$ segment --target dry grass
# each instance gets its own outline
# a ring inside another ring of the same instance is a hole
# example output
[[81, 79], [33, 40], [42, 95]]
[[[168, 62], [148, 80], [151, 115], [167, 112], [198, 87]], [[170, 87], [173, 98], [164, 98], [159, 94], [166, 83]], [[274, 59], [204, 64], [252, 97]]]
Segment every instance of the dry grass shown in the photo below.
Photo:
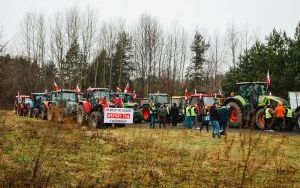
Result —
[[267, 134], [262, 132], [236, 131], [221, 139], [212, 139], [210, 133], [201, 133], [189, 130], [170, 129], [164, 130], [151, 130], [144, 128], [132, 127], [98, 130], [77, 129], [71, 123], [61, 124], [15, 116], [10, 112], [0, 110], [0, 187], [299, 187], [300, 176], [299, 172], [300, 164], [300, 135], [293, 135]]

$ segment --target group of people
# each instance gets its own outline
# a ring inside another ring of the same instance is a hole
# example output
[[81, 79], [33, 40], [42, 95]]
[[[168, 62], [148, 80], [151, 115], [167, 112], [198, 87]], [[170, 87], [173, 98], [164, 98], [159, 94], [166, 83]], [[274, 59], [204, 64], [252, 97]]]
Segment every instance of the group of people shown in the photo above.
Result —
[[209, 124], [212, 128], [212, 136], [215, 137], [216, 135], [220, 138], [222, 134], [226, 134], [226, 129], [228, 125], [229, 117], [229, 109], [225, 106], [220, 107], [215, 103], [210, 107], [206, 106], [198, 109], [197, 105], [187, 104], [180, 109], [175, 102], [170, 108], [164, 104], [161, 104], [157, 109], [153, 102], [150, 106], [150, 128], [155, 128], [156, 119], [158, 120], [159, 128], [166, 128], [166, 125], [171, 123], [173, 127], [177, 125], [180, 118], [180, 114], [182, 115], [183, 123], [184, 127], [192, 129], [200, 129], [200, 133], [205, 126], [208, 133], [209, 131]]
[[155, 123], [157, 119], [159, 123], [159, 128], [166, 128], [166, 125], [172, 123], [172, 126], [177, 126], [179, 114], [180, 114], [179, 108], [178, 108], [176, 103], [173, 104], [170, 109], [166, 104], [161, 104], [157, 109], [154, 103], [152, 103], [149, 110], [150, 112], [150, 128], [155, 128]]
[[270, 106], [271, 105], [267, 105], [264, 111], [265, 117], [265, 129], [271, 131], [275, 130], [276, 129], [283, 129], [289, 131], [291, 131], [293, 127], [293, 112], [291, 108], [284, 109], [282, 102], [278, 102], [277, 106], [274, 111]]

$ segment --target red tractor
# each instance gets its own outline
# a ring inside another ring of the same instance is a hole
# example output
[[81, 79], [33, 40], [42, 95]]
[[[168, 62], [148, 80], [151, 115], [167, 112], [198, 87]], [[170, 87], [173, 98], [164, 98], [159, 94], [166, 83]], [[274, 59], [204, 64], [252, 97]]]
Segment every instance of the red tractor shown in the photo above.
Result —
[[108, 107], [116, 107], [116, 103], [110, 102], [110, 90], [107, 88], [88, 88], [84, 97], [79, 103], [77, 111], [77, 124], [80, 126], [87, 124], [91, 125], [92, 127], [99, 128], [104, 126], [104, 109]]
[[27, 107], [29, 103], [30, 99], [30, 96], [26, 95], [18, 95], [17, 97], [16, 95], [15, 102], [15, 113], [20, 115], [21, 116], [26, 116], [28, 114], [29, 110]]
[[213, 105], [216, 101], [214, 97], [212, 95], [204, 93], [199, 93], [191, 95], [189, 99], [189, 103], [192, 105], [196, 105], [196, 107], [198, 114], [198, 122], [202, 120], [202, 116], [204, 111], [204, 108], [208, 107], [208, 108]]

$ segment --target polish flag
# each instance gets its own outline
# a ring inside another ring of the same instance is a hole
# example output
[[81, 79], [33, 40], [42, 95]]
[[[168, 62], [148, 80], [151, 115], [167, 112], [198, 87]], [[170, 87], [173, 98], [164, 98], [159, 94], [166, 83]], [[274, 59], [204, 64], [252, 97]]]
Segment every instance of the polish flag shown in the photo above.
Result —
[[124, 90], [124, 93], [129, 93], [130, 92], [129, 87], [129, 85], [128, 82]]
[[121, 92], [122, 91], [118, 86], [117, 88], [117, 92]]
[[137, 97], [135, 90], [134, 91], [132, 97], [132, 98], [134, 101]]
[[59, 89], [59, 88], [55, 81], [54, 82], [54, 91], [60, 90]]
[[269, 71], [268, 69], [266, 82], [267, 84], [267, 89], [270, 85], [271, 81], [269, 73]]
[[75, 90], [76, 93], [80, 93], [80, 89], [77, 83]]
[[187, 100], [188, 100], [189, 95], [187, 90], [186, 88], [185, 93], [184, 99]]

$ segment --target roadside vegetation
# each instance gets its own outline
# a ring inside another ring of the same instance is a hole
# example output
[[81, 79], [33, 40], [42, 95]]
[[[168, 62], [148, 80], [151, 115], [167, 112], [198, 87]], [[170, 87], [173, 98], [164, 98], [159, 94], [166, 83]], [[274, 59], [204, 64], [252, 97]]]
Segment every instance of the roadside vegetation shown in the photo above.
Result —
[[21, 118], [8, 111], [0, 111], [0, 187], [300, 187], [300, 154], [299, 135], [275, 134], [245, 130], [229, 132], [228, 136], [219, 139], [212, 139], [210, 133], [182, 129], [150, 130], [145, 128], [141, 125], [130, 126], [125, 128], [105, 129], [78, 129], [71, 123], [58, 124], [51, 122], [21, 117]]

